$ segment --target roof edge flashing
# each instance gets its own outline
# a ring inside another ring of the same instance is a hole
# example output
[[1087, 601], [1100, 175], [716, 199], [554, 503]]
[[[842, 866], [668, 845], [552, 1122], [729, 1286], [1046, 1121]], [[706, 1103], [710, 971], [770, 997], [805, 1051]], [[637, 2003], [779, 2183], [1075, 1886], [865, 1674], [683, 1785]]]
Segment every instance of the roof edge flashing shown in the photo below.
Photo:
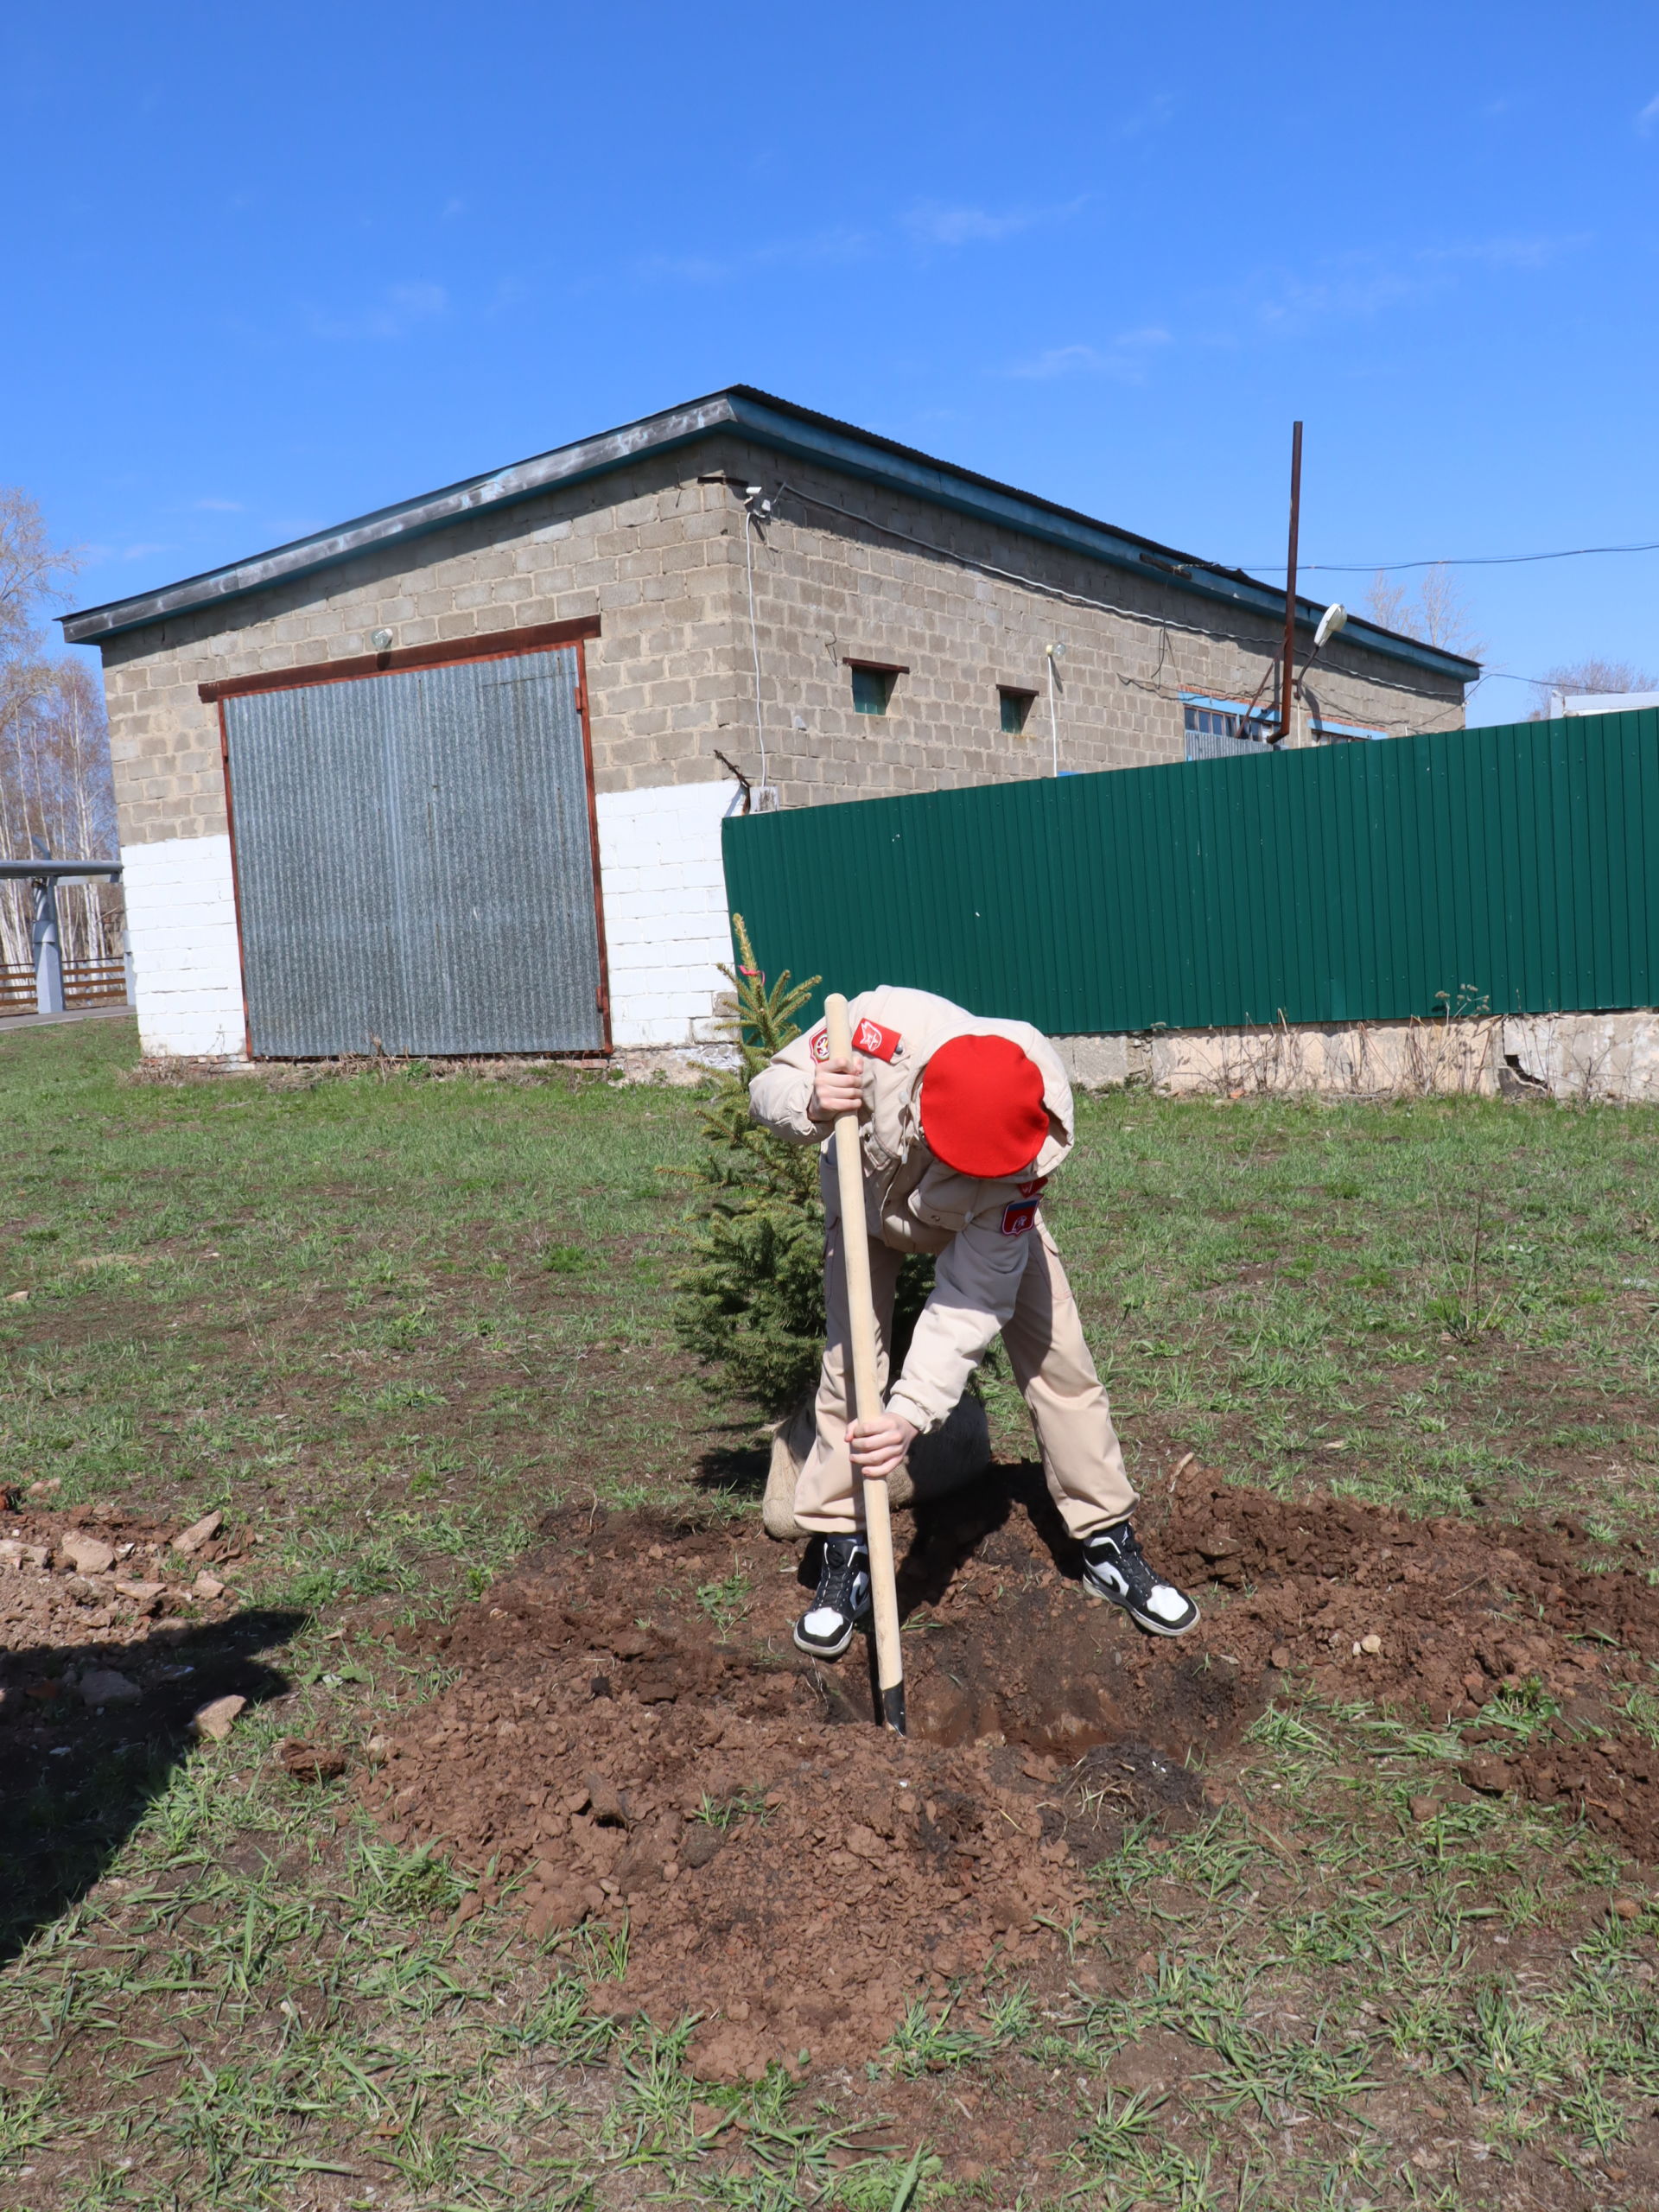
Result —
[[67, 643], [88, 643], [232, 601], [365, 555], [378, 547], [453, 524], [476, 512], [512, 505], [543, 491], [604, 474], [644, 453], [667, 451], [727, 426], [731, 417], [721, 394], [473, 478], [404, 503], [383, 508], [325, 531], [144, 594], [59, 616]]

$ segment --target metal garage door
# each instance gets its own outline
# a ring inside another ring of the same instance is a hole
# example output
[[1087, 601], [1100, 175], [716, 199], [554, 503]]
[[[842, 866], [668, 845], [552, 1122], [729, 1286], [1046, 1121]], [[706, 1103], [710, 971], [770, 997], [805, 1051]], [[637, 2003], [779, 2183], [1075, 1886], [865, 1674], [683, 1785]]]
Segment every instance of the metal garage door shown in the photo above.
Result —
[[577, 652], [567, 648], [226, 698], [224, 702], [245, 979], [252, 1051], [258, 1056], [306, 1057], [362, 1052], [461, 1054], [602, 1049], [602, 984]]

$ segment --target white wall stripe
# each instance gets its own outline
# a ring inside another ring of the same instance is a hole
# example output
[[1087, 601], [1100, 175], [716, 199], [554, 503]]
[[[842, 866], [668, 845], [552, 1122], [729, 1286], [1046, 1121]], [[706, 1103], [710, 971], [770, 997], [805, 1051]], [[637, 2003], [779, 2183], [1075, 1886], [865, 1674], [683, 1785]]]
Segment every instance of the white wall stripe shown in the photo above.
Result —
[[222, 834], [129, 845], [122, 852], [127, 925], [134, 966], [135, 990], [142, 1047], [145, 1053], [240, 1058], [246, 1046], [229, 836]]
[[731, 957], [720, 825], [733, 797], [733, 787], [722, 781], [599, 794], [596, 807], [614, 1043], [618, 1047], [684, 1046], [710, 1039], [715, 999], [728, 985], [718, 970]]

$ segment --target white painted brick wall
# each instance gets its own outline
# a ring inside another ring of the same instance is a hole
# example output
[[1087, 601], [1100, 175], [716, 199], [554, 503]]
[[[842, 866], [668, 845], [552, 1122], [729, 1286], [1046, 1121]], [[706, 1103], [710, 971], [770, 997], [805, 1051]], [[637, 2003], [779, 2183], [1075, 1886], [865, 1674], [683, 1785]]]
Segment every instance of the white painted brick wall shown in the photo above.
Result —
[[719, 968], [732, 957], [721, 845], [721, 821], [734, 800], [733, 785], [706, 782], [599, 794], [596, 807], [614, 1043], [618, 1047], [690, 1045], [709, 1038], [716, 995], [728, 987]]
[[142, 1046], [145, 1052], [241, 1058], [245, 1052], [244, 1007], [228, 835], [220, 834], [126, 845], [123, 849], [124, 887]]

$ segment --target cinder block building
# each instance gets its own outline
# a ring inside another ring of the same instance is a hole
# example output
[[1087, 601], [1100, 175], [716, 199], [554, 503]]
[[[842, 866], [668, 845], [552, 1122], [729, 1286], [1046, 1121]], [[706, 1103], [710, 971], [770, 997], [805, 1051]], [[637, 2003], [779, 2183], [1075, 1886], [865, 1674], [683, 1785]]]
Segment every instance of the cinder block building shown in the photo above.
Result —
[[[719, 823], [736, 805], [798, 807], [1016, 778], [1105, 770], [1256, 751], [1275, 727], [1283, 594], [1269, 586], [759, 392], [737, 386], [161, 589], [64, 617], [66, 639], [103, 650], [139, 1019], [147, 1051], [201, 1055], [580, 1052], [693, 1044], [705, 1033], [728, 947]], [[1334, 742], [1459, 726], [1475, 663], [1353, 620], [1302, 677], [1292, 743]], [[1298, 605], [1300, 671], [1323, 607]]]

